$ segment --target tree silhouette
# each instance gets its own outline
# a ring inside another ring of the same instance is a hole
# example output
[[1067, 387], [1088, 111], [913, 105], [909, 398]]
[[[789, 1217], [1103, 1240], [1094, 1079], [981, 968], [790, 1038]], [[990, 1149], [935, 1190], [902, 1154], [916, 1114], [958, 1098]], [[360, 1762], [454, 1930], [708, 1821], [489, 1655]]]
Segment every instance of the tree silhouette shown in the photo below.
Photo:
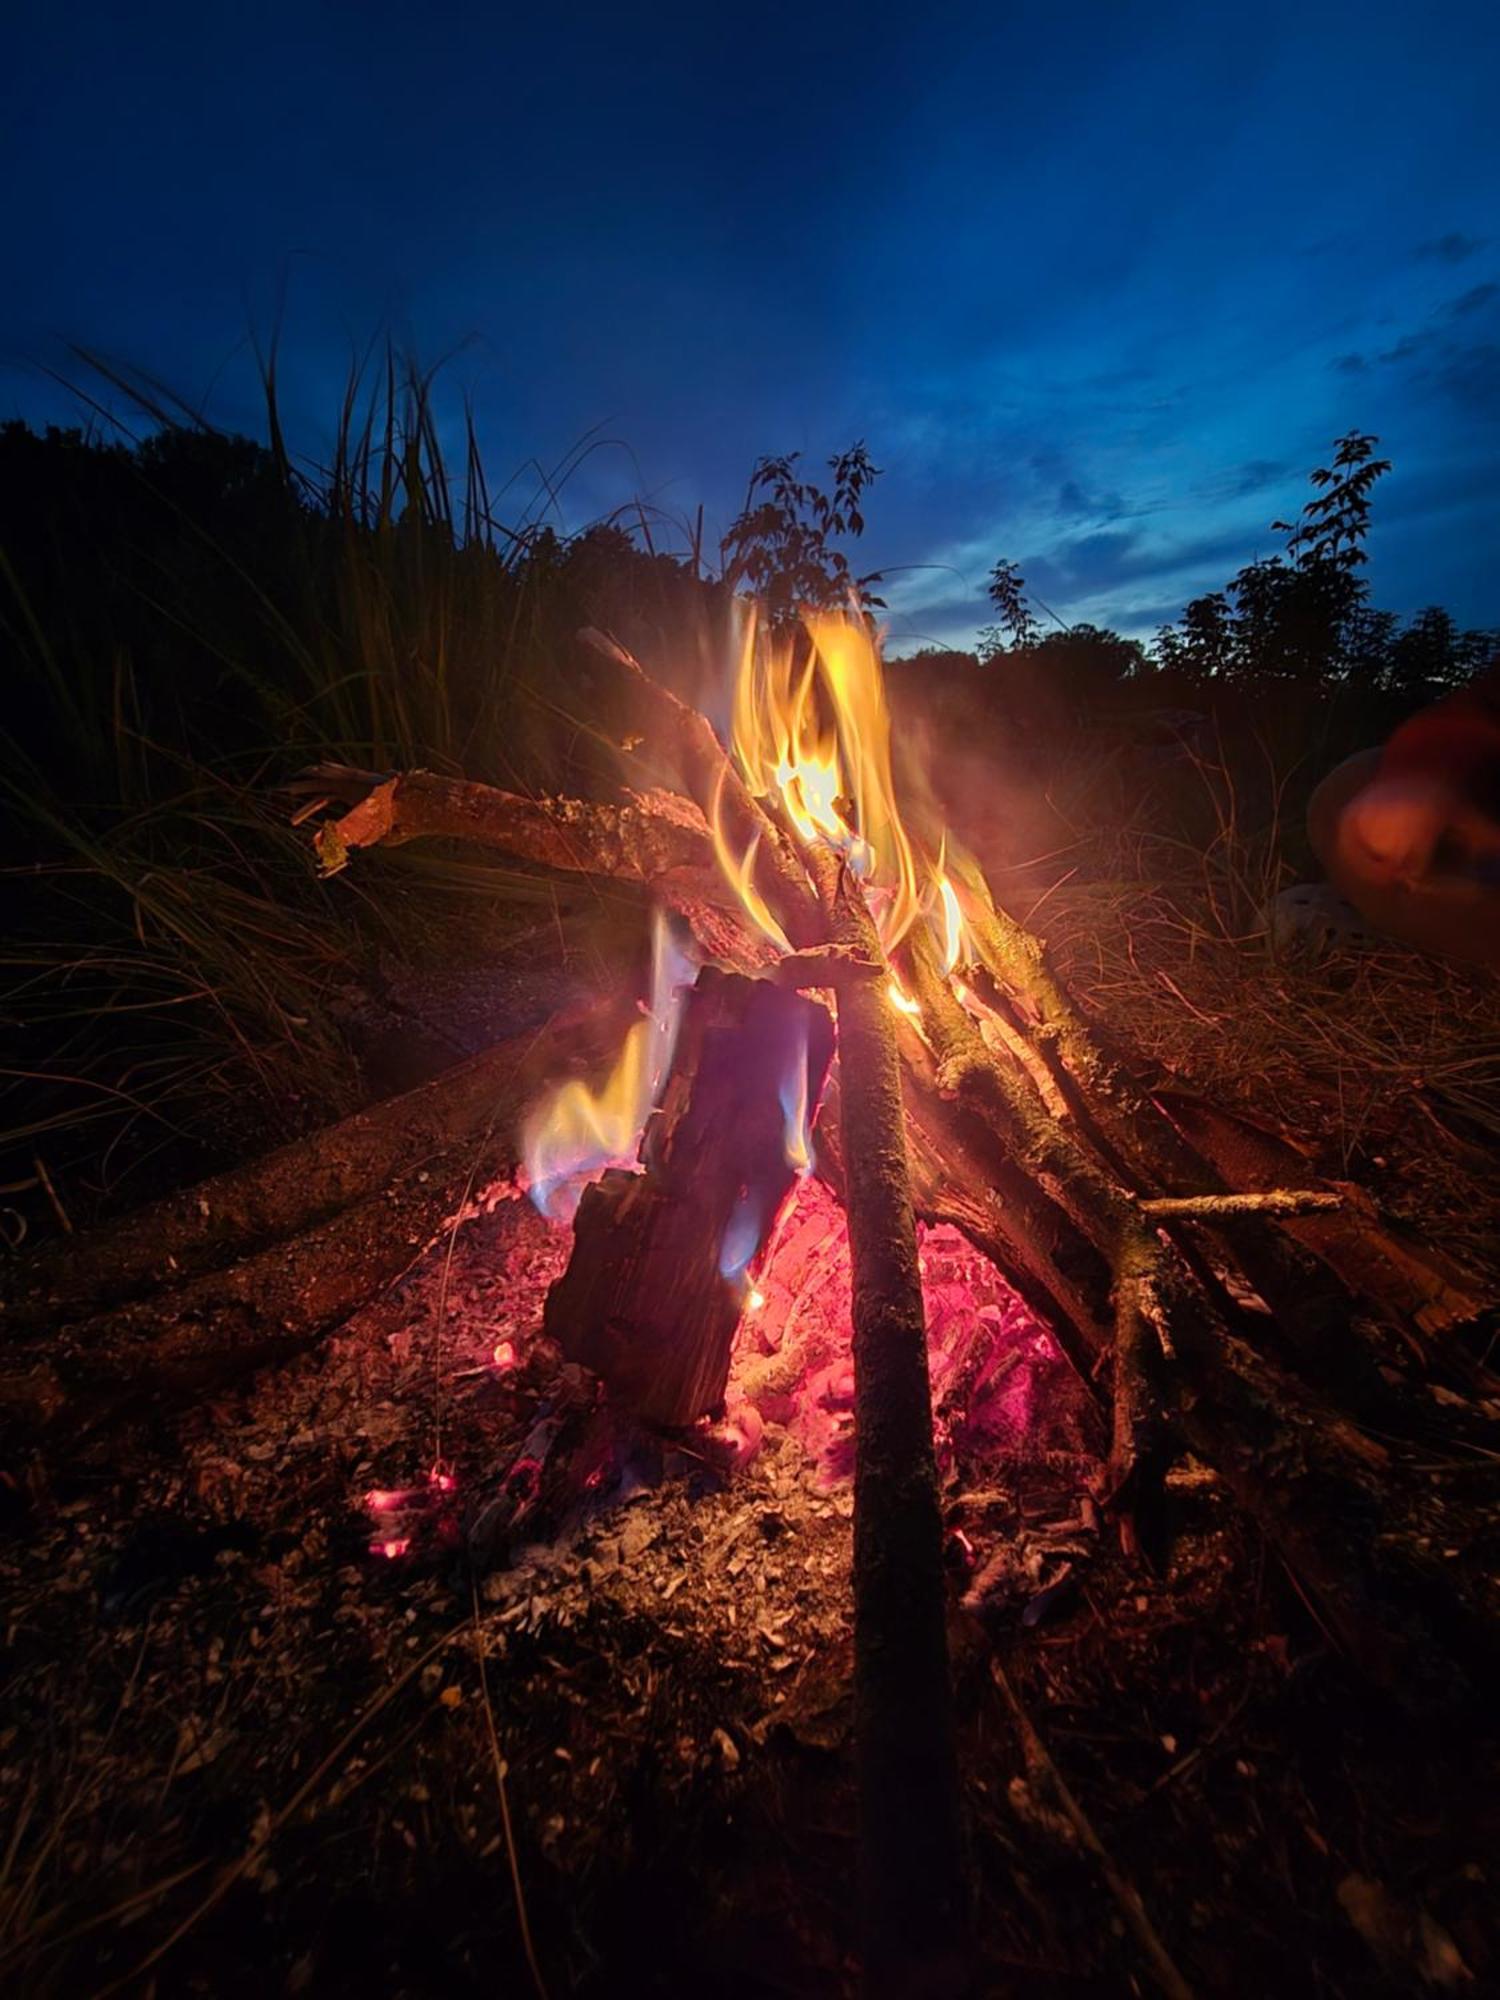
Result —
[[1223, 590], [1192, 600], [1158, 658], [1212, 677], [1243, 678], [1251, 675], [1304, 679], [1346, 675], [1356, 660], [1373, 681], [1384, 678], [1381, 670], [1372, 671], [1372, 645], [1390, 635], [1365, 614], [1368, 586], [1362, 576], [1373, 489], [1391, 463], [1375, 456], [1376, 436], [1352, 430], [1336, 441], [1330, 463], [1309, 474], [1315, 493], [1295, 522], [1277, 521], [1271, 526], [1287, 537], [1285, 553], [1245, 565]]
[[882, 579], [877, 572], [855, 577], [837, 541], [861, 537], [864, 530], [863, 497], [879, 473], [862, 441], [827, 461], [834, 480], [829, 492], [798, 476], [799, 452], [760, 458], [751, 474], [745, 507], [731, 525], [721, 546], [721, 577], [731, 589], [748, 589], [761, 601], [772, 624], [782, 627], [795, 621], [803, 607], [833, 606], [854, 597], [865, 608], [881, 608], [883, 601], [870, 592]]
[[1353, 429], [1335, 442], [1332, 465], [1314, 469], [1309, 480], [1318, 491], [1316, 497], [1304, 505], [1298, 523], [1273, 522], [1273, 530], [1287, 534], [1287, 551], [1301, 571], [1314, 571], [1325, 565], [1350, 573], [1367, 562], [1364, 544], [1368, 531], [1371, 493], [1378, 480], [1391, 470], [1391, 461], [1373, 456], [1379, 438]]
[[1035, 645], [1040, 637], [1040, 626], [1032, 615], [1025, 596], [1025, 580], [1016, 562], [1001, 558], [993, 567], [985, 592], [998, 613], [997, 623], [983, 628], [980, 634], [980, 659], [985, 660], [1005, 649], [1007, 640], [1011, 650], [1024, 651]]

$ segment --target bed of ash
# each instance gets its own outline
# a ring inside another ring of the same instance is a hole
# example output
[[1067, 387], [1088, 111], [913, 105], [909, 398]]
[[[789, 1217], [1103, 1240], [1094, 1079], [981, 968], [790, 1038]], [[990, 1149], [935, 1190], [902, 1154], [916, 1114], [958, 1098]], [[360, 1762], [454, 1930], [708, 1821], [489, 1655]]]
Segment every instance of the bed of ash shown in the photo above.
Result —
[[[9, 1498], [26, 1512], [2, 1557], [9, 1718], [0, 1731], [0, 1814], [18, 1829], [0, 1949], [14, 1991], [61, 1996], [154, 1976], [161, 1992], [470, 1993], [526, 1989], [516, 1885], [552, 1992], [840, 1995], [854, 1990], [849, 1265], [842, 1210], [810, 1179], [783, 1214], [740, 1330], [724, 1417], [668, 1438], [629, 1422], [541, 1336], [542, 1305], [571, 1240], [510, 1186], [498, 1187], [392, 1291], [302, 1358], [155, 1425], [63, 1490]], [[1173, 1560], [1161, 1575], [1125, 1560], [1092, 1501], [1105, 1432], [1092, 1396], [986, 1261], [942, 1228], [922, 1235], [938, 1452], [954, 1596], [959, 1745], [984, 1952], [1011, 1991], [1128, 1991], [1141, 1966], [1102, 1880], [1057, 1812], [991, 1677], [998, 1657], [1158, 1921], [1212, 1990], [1392, 1994], [1422, 1966], [1483, 1965], [1490, 1925], [1479, 1825], [1493, 1791], [1462, 1804], [1465, 1760], [1414, 1768], [1216, 1481], [1189, 1463], [1172, 1474]], [[1416, 1941], [1370, 1981], [1396, 1932]]]
[[[431, 1462], [365, 1494], [372, 1556], [407, 1562], [460, 1542], [491, 1567], [528, 1569], [573, 1547], [590, 1526], [663, 1481], [683, 1480], [694, 1490], [735, 1480], [763, 1455], [795, 1471], [800, 1485], [836, 1512], [847, 1512], [854, 1454], [849, 1245], [843, 1210], [823, 1183], [800, 1180], [774, 1227], [748, 1288], [723, 1411], [680, 1433], [651, 1433], [616, 1411], [588, 1371], [565, 1364], [539, 1330], [546, 1287], [565, 1264], [572, 1243], [568, 1228], [540, 1220], [509, 1188], [490, 1198], [495, 1248], [506, 1276], [503, 1306], [483, 1333], [485, 1351], [471, 1353], [472, 1327], [441, 1290], [435, 1311], [452, 1322], [433, 1395], [438, 1406], [453, 1401], [446, 1426], [436, 1412]], [[1065, 1530], [1092, 1535], [1099, 1521], [1089, 1489], [1101, 1440], [1098, 1410], [1050, 1337], [986, 1259], [950, 1226], [919, 1231], [939, 1472], [948, 1493], [949, 1559], [971, 1577], [967, 1597], [976, 1607], [1001, 1590], [1055, 1591], [1069, 1576], [1067, 1552], [1018, 1561], [1008, 1520], [1003, 1557], [990, 1557], [990, 1510], [1008, 1467], [1025, 1461], [1074, 1478], [1076, 1502]], [[495, 1399], [534, 1416], [510, 1462], [473, 1467], [459, 1439], [473, 1436], [456, 1409]]]

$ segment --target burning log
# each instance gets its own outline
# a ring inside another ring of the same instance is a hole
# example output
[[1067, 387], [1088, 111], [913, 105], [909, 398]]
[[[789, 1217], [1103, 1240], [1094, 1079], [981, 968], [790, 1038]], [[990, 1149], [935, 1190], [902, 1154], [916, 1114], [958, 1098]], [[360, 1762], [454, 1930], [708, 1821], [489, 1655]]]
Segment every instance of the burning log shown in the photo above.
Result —
[[798, 1170], [805, 1170], [808, 1109], [816, 1104], [832, 1053], [832, 1027], [824, 1008], [774, 984], [706, 968], [690, 994], [667, 1083], [641, 1143], [642, 1175], [614, 1169], [584, 1190], [576, 1215], [572, 1260], [547, 1297], [544, 1325], [569, 1358], [595, 1370], [619, 1400], [647, 1421], [669, 1427], [688, 1424], [722, 1404], [733, 1342], [748, 1292], [748, 1273]]

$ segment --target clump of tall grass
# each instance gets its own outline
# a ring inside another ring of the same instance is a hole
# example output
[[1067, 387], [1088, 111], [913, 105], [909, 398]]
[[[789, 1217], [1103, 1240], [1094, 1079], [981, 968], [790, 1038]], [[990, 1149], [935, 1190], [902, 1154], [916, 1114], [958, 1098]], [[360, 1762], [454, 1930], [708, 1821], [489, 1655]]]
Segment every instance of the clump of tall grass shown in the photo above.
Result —
[[477, 859], [389, 855], [367, 870], [323, 884], [273, 792], [278, 778], [330, 757], [369, 769], [442, 768], [522, 789], [564, 775], [586, 787], [609, 768], [569, 678], [573, 632], [587, 621], [680, 620], [697, 585], [689, 570], [610, 528], [568, 538], [546, 516], [568, 461], [509, 525], [499, 518], [468, 415], [448, 450], [432, 378], [391, 351], [351, 373], [323, 461], [296, 456], [284, 430], [273, 351], [265, 366], [266, 446], [216, 432], [159, 385], [86, 358], [96, 390], [141, 429], [134, 442], [0, 433], [0, 631], [16, 692], [4, 716], [0, 809], [10, 865], [0, 871], [0, 1009], [13, 1055], [0, 1071], [0, 1200], [9, 1234], [143, 1190], [164, 1151], [174, 1174], [348, 1108], [367, 1090], [344, 1004], [386, 964], [439, 956], [460, 934], [494, 939], [510, 911], [525, 920], [548, 895], [528, 874]]

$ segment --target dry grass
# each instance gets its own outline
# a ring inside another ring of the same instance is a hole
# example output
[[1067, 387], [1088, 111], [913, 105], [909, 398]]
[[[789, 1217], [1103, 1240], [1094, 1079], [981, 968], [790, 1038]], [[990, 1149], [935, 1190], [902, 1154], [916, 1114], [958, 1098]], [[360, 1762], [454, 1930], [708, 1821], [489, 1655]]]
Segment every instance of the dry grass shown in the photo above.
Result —
[[1069, 873], [1039, 896], [1036, 920], [1064, 975], [1090, 1011], [1146, 1062], [1310, 1145], [1324, 1171], [1360, 1178], [1394, 1212], [1438, 1233], [1471, 1261], [1500, 1268], [1500, 1205], [1495, 1186], [1495, 1149], [1500, 1140], [1500, 980], [1488, 971], [1430, 959], [1393, 942], [1377, 950], [1339, 949], [1322, 956], [1276, 954], [1261, 914], [1270, 895], [1300, 878], [1287, 856], [1295, 847], [1296, 824], [1280, 813], [1251, 834], [1227, 818], [1219, 837], [1199, 846], [1145, 827], [1094, 831], [1068, 859]]

